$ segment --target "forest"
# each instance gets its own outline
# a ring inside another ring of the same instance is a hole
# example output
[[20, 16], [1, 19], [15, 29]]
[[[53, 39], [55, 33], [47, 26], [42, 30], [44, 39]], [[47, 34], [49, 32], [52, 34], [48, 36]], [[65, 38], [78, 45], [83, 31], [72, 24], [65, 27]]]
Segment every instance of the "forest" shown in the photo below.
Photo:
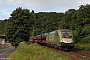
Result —
[[19, 7], [10, 14], [12, 16], [8, 18], [10, 19], [0, 20], [0, 34], [3, 34], [7, 36], [7, 40], [9, 40], [12, 44], [16, 44], [21, 42], [22, 41], [28, 41], [29, 37], [28, 39], [29, 36], [33, 36], [41, 34], [50, 32], [61, 28], [62, 29], [69, 29], [73, 31], [73, 39], [76, 45], [77, 44], [89, 44], [90, 42], [90, 5], [89, 4], [83, 5], [79, 6], [79, 9], [75, 10], [77, 9], [67, 9], [69, 10], [64, 13], [60, 12], [41, 12], [35, 13], [33, 9], [30, 13], [30, 10], [28, 9], [22, 9], [22, 7]]

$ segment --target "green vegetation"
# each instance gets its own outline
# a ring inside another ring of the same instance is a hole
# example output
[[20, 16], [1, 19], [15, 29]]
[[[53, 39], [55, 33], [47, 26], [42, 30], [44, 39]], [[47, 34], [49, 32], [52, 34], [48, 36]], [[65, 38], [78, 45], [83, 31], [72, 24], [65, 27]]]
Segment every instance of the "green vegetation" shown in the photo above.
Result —
[[23, 9], [19, 7], [20, 8], [18, 8], [12, 12], [11, 16], [8, 21], [7, 28], [7, 38], [9, 41], [10, 42], [13, 44], [15, 44], [15, 46], [19, 44], [18, 43], [22, 42], [23, 41], [28, 41], [29, 40], [30, 32], [30, 28], [32, 21], [30, 15], [30, 13], [28, 9]]
[[5, 35], [6, 33], [6, 32], [7, 21], [9, 21], [7, 19], [3, 20], [0, 20], [0, 34], [1, 34]]
[[81, 42], [74, 45], [77, 46], [75, 47], [86, 50], [90, 50], [90, 34], [89, 36], [82, 38]]
[[75, 47], [80, 49], [89, 50], [90, 50], [90, 44], [82, 44], [79, 43], [75, 44]]
[[[15, 45], [16, 44], [20, 43], [22, 41], [26, 41], [30, 40], [27, 38], [30, 36], [34, 36], [40, 34], [47, 33], [58, 29], [61, 28], [69, 29], [73, 31], [73, 39], [75, 43], [76, 44], [80, 44], [79, 43], [84, 45], [89, 44], [88, 42], [90, 42], [90, 4], [85, 4], [87, 5], [82, 5], [78, 7], [80, 8], [76, 10], [74, 9], [70, 9], [64, 13], [50, 12], [44, 12], [34, 13], [34, 10], [31, 11], [31, 12], [27, 9], [23, 9], [20, 7], [13, 11], [10, 18], [6, 21], [7, 20], [0, 21], [0, 33], [2, 34], [6, 34], [7, 36], [7, 40], [11, 41], [9, 42]], [[78, 45], [76, 46], [79, 47]]]
[[21, 44], [17, 47], [17, 49], [8, 57], [12, 59], [10, 60], [69, 60], [69, 58], [63, 56], [57, 53], [50, 50], [44, 48], [39, 45], [34, 43], [35, 44], [30, 43], [32, 44], [23, 43]]

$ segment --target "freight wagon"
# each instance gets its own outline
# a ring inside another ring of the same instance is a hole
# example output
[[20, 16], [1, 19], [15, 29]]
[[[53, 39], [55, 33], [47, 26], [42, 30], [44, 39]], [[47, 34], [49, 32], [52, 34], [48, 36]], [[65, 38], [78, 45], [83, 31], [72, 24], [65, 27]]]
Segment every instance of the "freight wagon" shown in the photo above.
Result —
[[39, 42], [37, 43], [45, 45], [46, 43], [46, 35], [45, 34], [41, 34], [40, 37]]

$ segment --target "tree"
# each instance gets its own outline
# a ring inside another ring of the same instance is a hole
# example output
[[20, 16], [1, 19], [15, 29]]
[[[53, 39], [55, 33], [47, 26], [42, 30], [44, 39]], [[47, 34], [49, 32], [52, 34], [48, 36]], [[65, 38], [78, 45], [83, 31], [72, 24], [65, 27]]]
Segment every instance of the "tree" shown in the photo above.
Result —
[[64, 14], [63, 13], [49, 12], [38, 12], [40, 13], [36, 13], [36, 19], [35, 24], [36, 28], [35, 26], [35, 30], [36, 32], [37, 30], [36, 35], [38, 34], [41, 34], [53, 31], [58, 29], [60, 24], [60, 22], [62, 18], [62, 17]]
[[74, 9], [69, 9], [69, 10], [65, 12], [64, 16], [62, 18], [61, 24], [61, 28], [69, 29], [67, 28], [72, 29], [71, 27], [72, 25], [71, 26], [72, 22], [72, 18], [73, 14], [77, 11]]
[[34, 11], [33, 9], [31, 12], [30, 20], [32, 20], [31, 30], [30, 33], [31, 33], [30, 36], [35, 36], [35, 31], [34, 31], [36, 27], [35, 28], [36, 24], [35, 26], [36, 18]]
[[80, 26], [84, 28], [84, 27], [86, 24], [90, 24], [90, 5], [86, 4], [88, 5], [81, 5], [78, 11], [77, 11], [73, 14], [72, 19], [74, 23], [71, 25], [74, 26], [76, 25], [77, 27]]
[[10, 43], [18, 45], [17, 44], [23, 41], [28, 41], [29, 40], [30, 32], [31, 28], [30, 27], [32, 23], [32, 20], [30, 20], [30, 13], [28, 9], [23, 9], [20, 7], [18, 8], [12, 12], [11, 17], [9, 19], [7, 27], [7, 39], [8, 39]]
[[0, 20], [0, 34], [4, 34], [5, 36], [6, 32], [7, 21], [9, 21], [7, 19], [3, 20]]
[[[85, 41], [88, 41], [89, 40], [89, 37], [88, 36], [90, 35], [90, 32], [89, 31], [90, 31], [90, 5], [87, 4], [87, 5], [81, 5], [78, 11], [78, 10], [73, 14], [73, 16], [72, 16], [72, 27], [73, 29], [76, 30], [77, 34], [74, 34], [74, 38], [76, 41], [74, 42], [79, 43], [79, 42], [82, 43], [83, 42], [83, 39], [84, 37], [87, 37], [87, 38], [85, 38], [86, 40]], [[88, 39], [88, 40], [87, 39]]]

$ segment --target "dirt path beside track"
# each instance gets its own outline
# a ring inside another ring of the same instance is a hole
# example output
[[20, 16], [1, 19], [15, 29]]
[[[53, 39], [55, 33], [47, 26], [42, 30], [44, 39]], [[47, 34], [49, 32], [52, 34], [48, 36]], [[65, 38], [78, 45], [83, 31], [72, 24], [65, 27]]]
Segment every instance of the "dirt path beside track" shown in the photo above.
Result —
[[71, 51], [67, 52], [68, 51], [63, 51], [53, 48], [45, 46], [42, 46], [42, 47], [56, 52], [63, 55], [68, 57], [72, 60], [90, 60], [90, 51], [83, 50], [77, 49], [75, 49]]

